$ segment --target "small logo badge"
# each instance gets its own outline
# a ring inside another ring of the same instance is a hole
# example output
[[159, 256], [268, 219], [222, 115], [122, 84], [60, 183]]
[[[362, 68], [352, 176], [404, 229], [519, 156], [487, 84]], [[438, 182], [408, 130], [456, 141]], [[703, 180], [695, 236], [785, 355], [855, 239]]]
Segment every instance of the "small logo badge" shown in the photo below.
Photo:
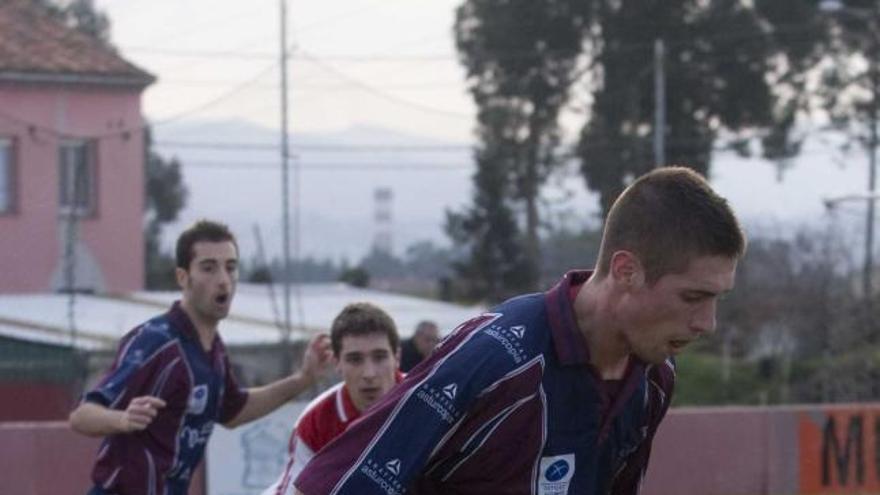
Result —
[[207, 406], [208, 398], [208, 388], [207, 384], [201, 384], [193, 387], [190, 397], [187, 409], [187, 413], [196, 415], [204, 413]]
[[457, 393], [457, 385], [454, 383], [452, 383], [442, 388], [443, 394], [452, 401], [454, 399]]
[[567, 474], [570, 469], [568, 462], [564, 460], [558, 460], [553, 463], [545, 470], [544, 475], [546, 480], [553, 482], [561, 480]]
[[519, 339], [521, 339], [524, 337], [524, 333], [527, 327], [520, 325], [517, 326], [514, 326], [509, 329], [511, 333]]
[[399, 459], [392, 459], [385, 464], [386, 469], [396, 476], [399, 476], [400, 471], [401, 463]]
[[565, 454], [563, 455], [544, 457], [541, 458], [540, 467], [541, 478], [539, 482], [538, 491], [538, 495], [568, 495], [575, 468], [574, 454]]

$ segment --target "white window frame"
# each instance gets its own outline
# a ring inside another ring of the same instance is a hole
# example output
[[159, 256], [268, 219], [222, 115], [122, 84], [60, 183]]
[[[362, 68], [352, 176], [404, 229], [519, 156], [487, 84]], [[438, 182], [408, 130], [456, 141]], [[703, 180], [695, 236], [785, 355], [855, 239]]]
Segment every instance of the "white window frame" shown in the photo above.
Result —
[[[94, 149], [94, 143], [87, 140], [64, 140], [59, 144], [58, 153], [59, 188], [59, 210], [62, 215], [70, 215], [75, 214], [80, 217], [91, 217], [97, 214], [97, 167]], [[74, 180], [77, 173], [81, 174], [79, 185], [75, 184]], [[76, 191], [77, 186], [82, 189]], [[78, 198], [73, 198], [75, 193]]]
[[17, 179], [15, 144], [12, 138], [4, 137], [0, 137], [0, 216], [14, 214], [16, 211], [17, 198], [16, 177]]

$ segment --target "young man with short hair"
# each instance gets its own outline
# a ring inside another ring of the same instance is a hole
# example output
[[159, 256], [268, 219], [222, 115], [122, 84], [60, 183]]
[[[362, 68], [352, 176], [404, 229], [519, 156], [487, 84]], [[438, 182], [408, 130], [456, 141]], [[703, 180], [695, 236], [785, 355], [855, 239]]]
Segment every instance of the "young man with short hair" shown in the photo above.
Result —
[[282, 476], [262, 495], [292, 495], [294, 490], [293, 482], [305, 466], [318, 451], [340, 434], [369, 407], [391, 389], [403, 377], [398, 370], [398, 356], [399, 339], [395, 325], [391, 317], [377, 306], [367, 303], [354, 303], [345, 307], [333, 321], [330, 334], [334, 360], [343, 381], [329, 389], [310, 403], [296, 422], [289, 444], [289, 458]]
[[436, 348], [428, 360], [335, 441], [316, 456], [295, 481], [299, 492], [307, 495], [484, 494], [527, 494], [636, 495], [646, 469], [653, 437], [668, 408], [675, 378], [673, 356], [698, 338], [714, 331], [717, 299], [733, 288], [736, 264], [745, 251], [745, 238], [729, 205], [697, 173], [679, 166], [654, 170], [633, 182], [617, 199], [607, 218], [596, 271], [571, 270], [550, 292], [516, 297], [459, 326]]
[[97, 386], [87, 394], [70, 416], [70, 426], [86, 436], [105, 436], [92, 472], [93, 487], [89, 495], [141, 495], [148, 494], [183, 495], [187, 492], [193, 472], [200, 461], [215, 421], [231, 428], [263, 416], [298, 395], [314, 383], [316, 374], [329, 359], [329, 344], [326, 336], [316, 337], [308, 346], [301, 370], [295, 374], [262, 387], [241, 390], [232, 372], [224, 344], [218, 333], [218, 323], [228, 315], [237, 285], [239, 254], [235, 238], [225, 225], [202, 220], [181, 234], [176, 245], [176, 279], [182, 290], [181, 300], [174, 303], [169, 311], [135, 328], [121, 340], [115, 361]]

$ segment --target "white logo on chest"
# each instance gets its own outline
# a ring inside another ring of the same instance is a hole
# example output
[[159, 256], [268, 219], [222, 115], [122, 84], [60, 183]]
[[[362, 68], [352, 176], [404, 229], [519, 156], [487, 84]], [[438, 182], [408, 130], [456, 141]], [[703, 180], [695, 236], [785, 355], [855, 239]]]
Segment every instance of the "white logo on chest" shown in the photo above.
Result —
[[193, 387], [190, 396], [187, 407], [187, 413], [189, 414], [198, 415], [204, 413], [207, 406], [209, 393], [207, 384], [200, 384]]

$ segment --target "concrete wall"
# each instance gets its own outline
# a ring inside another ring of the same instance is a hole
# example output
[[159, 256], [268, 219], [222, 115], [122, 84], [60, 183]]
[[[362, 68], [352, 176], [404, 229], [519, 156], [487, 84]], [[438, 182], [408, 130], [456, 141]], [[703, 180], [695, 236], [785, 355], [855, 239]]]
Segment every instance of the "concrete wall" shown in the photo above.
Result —
[[[90, 473], [93, 461], [100, 443], [98, 439], [87, 438], [71, 431], [65, 422], [40, 422], [36, 423], [0, 423], [0, 493], [22, 495], [84, 495], [91, 486]], [[204, 469], [199, 469], [194, 476], [189, 495], [201, 495], [205, 494]]]
[[[144, 148], [139, 90], [78, 86], [20, 85], [0, 83], [0, 137], [12, 139], [15, 151], [16, 210], [0, 217], [0, 292], [24, 292], [53, 290], [63, 284], [63, 256], [66, 237], [65, 220], [59, 213], [59, 142], [64, 137], [57, 134], [95, 137], [97, 156], [97, 215], [81, 220], [79, 229], [76, 258], [78, 280], [88, 281], [92, 289], [104, 291], [126, 291], [142, 289], [144, 279], [143, 266]], [[127, 128], [133, 132], [123, 134]]]
[[[759, 408], [709, 408], [672, 410], [658, 433], [642, 495], [795, 495], [880, 494], [880, 403], [872, 404]], [[88, 475], [99, 441], [74, 434], [61, 422], [0, 424], [0, 493], [27, 495], [58, 494], [83, 494], [88, 484]], [[208, 448], [209, 470], [217, 463], [210, 490], [211, 494], [236, 493], [259, 493], [259, 488], [246, 487], [247, 475], [272, 460], [260, 456], [269, 444], [251, 445], [239, 437], [269, 438], [276, 430], [292, 424], [294, 413], [280, 410], [278, 415], [230, 432], [217, 430]], [[204, 477], [200, 475], [190, 494], [204, 494]], [[274, 436], [282, 452], [286, 433], [282, 432]]]
[[871, 494], [880, 493], [878, 477], [880, 455], [880, 404], [872, 404], [754, 408], [716, 408], [680, 409], [672, 411], [658, 432], [644, 488], [643, 495], [796, 495]]

